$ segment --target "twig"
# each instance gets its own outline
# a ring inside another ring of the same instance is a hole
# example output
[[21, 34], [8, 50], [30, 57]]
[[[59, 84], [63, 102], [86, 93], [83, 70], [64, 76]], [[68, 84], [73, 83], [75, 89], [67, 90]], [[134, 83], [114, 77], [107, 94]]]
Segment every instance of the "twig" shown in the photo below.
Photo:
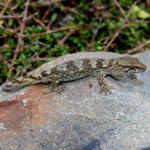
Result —
[[[24, 17], [21, 15], [0, 15], [0, 19], [18, 19]], [[37, 12], [27, 17], [26, 20], [30, 20], [31, 19], [36, 15], [37, 15]]]
[[[51, 8], [47, 9], [41, 19], [41, 23], [42, 22], [47, 18], [50, 13]], [[46, 26], [47, 29], [50, 29], [52, 22], [49, 20], [48, 24]]]
[[95, 40], [96, 37], [98, 33], [99, 29], [99, 25], [101, 22], [102, 21], [100, 17], [99, 20], [97, 24], [96, 28], [93, 32], [93, 35], [91, 39], [87, 45], [86, 49], [88, 50], [86, 51], [92, 51]]
[[8, 32], [13, 34], [17, 34], [16, 33], [19, 29], [20, 28], [14, 29], [8, 28], [1, 26], [1, 29], [3, 29]]
[[126, 50], [127, 51], [126, 54], [135, 54], [139, 52], [142, 52], [143, 51], [145, 46], [150, 45], [150, 40], [146, 41], [145, 43], [141, 44], [140, 44], [136, 47], [135, 48]]
[[124, 27], [123, 25], [121, 28], [114, 33], [112, 38], [111, 39], [105, 47], [103, 51], [107, 51], [110, 46], [118, 36]]
[[150, 0], [146, 0], [147, 8], [150, 9]]
[[0, 19], [17, 19], [23, 17], [20, 15], [0, 15]]
[[47, 29], [44, 23], [35, 17], [33, 17], [33, 20], [43, 28], [47, 30]]
[[[38, 33], [35, 34], [34, 32], [31, 36], [31, 37], [35, 37], [44, 35], [49, 34], [56, 32], [64, 31], [65, 30], [76, 29], [80, 26], [78, 25], [74, 25], [72, 26], [68, 26], [62, 27], [52, 30], [47, 30], [46, 32]], [[26, 35], [23, 36], [26, 37]]]
[[30, 20], [35, 17], [38, 13], [39, 12], [35, 12], [35, 13], [27, 17], [26, 17], [24, 21], [26, 21]]
[[75, 30], [73, 29], [71, 29], [68, 34], [67, 34], [59, 41], [58, 42], [59, 44], [63, 46], [65, 41], [69, 38], [69, 36], [75, 32]]
[[42, 3], [38, 2], [34, 1], [36, 2], [31, 2], [30, 5], [32, 7], [36, 7], [40, 6], [38, 7], [45, 6], [50, 6], [56, 3], [62, 2], [63, 1], [67, 1], [65, 0], [50, 0], [50, 2], [47, 2], [43, 1], [43, 3], [41, 2]]
[[42, 42], [38, 41], [36, 42], [35, 42], [29, 45], [25, 45], [20, 48], [20, 51], [24, 51], [22, 50], [27, 49], [34, 45], [38, 45], [37, 44], [42, 46], [48, 49], [50, 47], [48, 46]]
[[107, 36], [104, 41], [103, 44], [104, 45], [106, 45], [109, 41], [111, 37], [112, 36]]
[[45, 12], [42, 18], [41, 19], [42, 22], [46, 19], [50, 12], [51, 8], [48, 8]]

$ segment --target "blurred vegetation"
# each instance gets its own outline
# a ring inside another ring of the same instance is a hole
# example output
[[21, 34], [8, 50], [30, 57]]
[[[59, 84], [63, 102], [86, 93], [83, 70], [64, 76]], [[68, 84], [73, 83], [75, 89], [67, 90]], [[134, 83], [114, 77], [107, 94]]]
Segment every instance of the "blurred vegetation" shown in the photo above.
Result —
[[84, 0], [33, 0], [0, 0], [0, 83], [4, 82], [8, 78], [22, 74], [32, 70], [43, 63], [51, 60], [59, 56], [69, 53], [73, 53], [85, 51], [108, 51], [120, 53], [132, 54], [140, 52], [150, 47], [150, 0], [145, 1], [135, 0]]

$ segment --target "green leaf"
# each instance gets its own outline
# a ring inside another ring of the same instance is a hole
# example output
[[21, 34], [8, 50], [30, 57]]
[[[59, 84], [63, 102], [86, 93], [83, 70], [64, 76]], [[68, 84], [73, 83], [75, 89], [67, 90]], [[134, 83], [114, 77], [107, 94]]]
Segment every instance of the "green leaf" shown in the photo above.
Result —
[[57, 16], [57, 13], [53, 13], [51, 17], [51, 22], [54, 22], [57, 18], [58, 14]]
[[1, 27], [4, 22], [4, 20], [0, 19], [0, 25]]
[[132, 7], [132, 15], [136, 16], [142, 19], [146, 19], [150, 17], [150, 14], [146, 11], [141, 9], [139, 6], [136, 5]]

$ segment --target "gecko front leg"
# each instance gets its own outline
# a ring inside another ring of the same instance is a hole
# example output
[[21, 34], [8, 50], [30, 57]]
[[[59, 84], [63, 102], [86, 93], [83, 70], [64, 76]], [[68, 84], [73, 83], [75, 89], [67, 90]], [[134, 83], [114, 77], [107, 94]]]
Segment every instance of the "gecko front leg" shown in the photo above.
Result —
[[101, 75], [97, 76], [97, 78], [98, 82], [101, 87], [101, 91], [99, 92], [104, 92], [106, 96], [108, 93], [112, 93], [111, 92], [112, 87], [108, 84], [108, 82], [106, 78], [106, 76], [102, 75]]
[[58, 78], [53, 78], [53, 80], [51, 80], [50, 85], [50, 90], [51, 92], [62, 93], [60, 92], [64, 91], [64, 86], [62, 84], [60, 79]]
[[41, 73], [42, 77], [42, 83], [46, 83], [50, 84], [50, 86], [49, 90], [50, 88], [49, 92], [54, 92], [59, 93], [63, 91], [64, 91], [64, 87], [61, 83], [61, 79], [59, 75], [53, 74], [47, 74], [45, 71]]

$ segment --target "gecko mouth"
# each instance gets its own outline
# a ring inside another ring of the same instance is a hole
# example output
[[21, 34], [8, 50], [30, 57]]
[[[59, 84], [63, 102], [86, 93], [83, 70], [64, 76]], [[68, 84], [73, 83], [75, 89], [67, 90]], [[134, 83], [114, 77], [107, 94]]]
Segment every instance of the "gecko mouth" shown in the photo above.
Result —
[[146, 69], [146, 67], [143, 63], [143, 65], [139, 67], [138, 65], [134, 70], [135, 70], [135, 74], [136, 73], [144, 72]]
[[143, 69], [139, 68], [141, 69], [137, 68], [135, 69], [130, 69], [129, 72], [134, 73], [140, 73], [145, 71], [147, 69]]

